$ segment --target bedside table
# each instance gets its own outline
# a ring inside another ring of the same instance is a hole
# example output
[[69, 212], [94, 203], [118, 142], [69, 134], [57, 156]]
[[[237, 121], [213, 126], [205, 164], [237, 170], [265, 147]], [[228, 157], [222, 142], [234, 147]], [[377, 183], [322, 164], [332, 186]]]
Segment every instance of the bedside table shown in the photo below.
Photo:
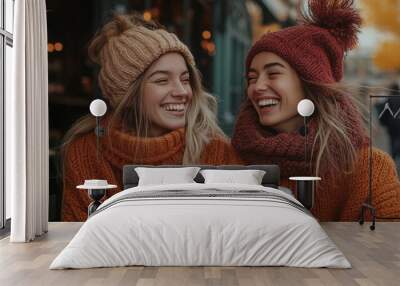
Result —
[[315, 185], [316, 181], [320, 181], [322, 179], [319, 177], [310, 177], [306, 176], [300, 177], [290, 177], [289, 180], [296, 181], [297, 198], [306, 208], [310, 210], [313, 206], [314, 205], [314, 201]]
[[94, 213], [101, 203], [100, 201], [106, 194], [107, 189], [117, 188], [116, 187], [118, 186], [108, 184], [106, 180], [85, 180], [84, 185], [80, 185], [75, 188], [80, 189], [86, 189], [88, 193], [88, 195], [92, 200], [88, 207], [88, 217], [93, 213]]

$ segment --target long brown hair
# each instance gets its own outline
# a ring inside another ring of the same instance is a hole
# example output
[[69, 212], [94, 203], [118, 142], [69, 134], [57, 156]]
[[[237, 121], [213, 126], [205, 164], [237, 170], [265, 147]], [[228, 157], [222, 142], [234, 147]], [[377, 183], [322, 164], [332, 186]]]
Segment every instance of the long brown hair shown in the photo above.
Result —
[[[365, 118], [360, 110], [364, 108], [360, 100], [355, 99], [355, 92], [349, 87], [341, 83], [325, 84], [311, 82], [302, 80], [303, 87], [305, 91], [306, 98], [312, 100], [315, 106], [315, 113], [313, 116], [317, 120], [318, 127], [312, 148], [312, 155], [311, 159], [317, 175], [326, 173], [347, 174], [353, 172], [357, 156], [357, 147], [354, 143], [354, 133], [359, 137], [358, 141], [360, 142], [367, 138], [367, 134], [364, 122]], [[343, 109], [343, 105], [349, 110], [353, 112], [351, 122]], [[355, 126], [350, 125], [355, 123]]]

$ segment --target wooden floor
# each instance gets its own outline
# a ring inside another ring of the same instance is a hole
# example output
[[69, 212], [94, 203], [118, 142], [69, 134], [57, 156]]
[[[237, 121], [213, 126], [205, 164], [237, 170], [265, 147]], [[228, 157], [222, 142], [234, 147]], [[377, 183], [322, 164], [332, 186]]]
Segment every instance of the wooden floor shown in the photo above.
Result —
[[135, 285], [139, 286], [162, 285], [172, 286], [185, 285], [225, 285], [229, 286], [240, 285], [258, 286], [265, 285], [370, 285], [400, 285], [400, 222], [378, 222], [376, 231], [370, 231], [367, 225], [361, 226], [356, 223], [322, 223], [324, 228], [331, 238], [335, 242], [352, 264], [353, 268], [348, 270], [328, 269], [314, 269], [279, 267], [130, 267], [75, 270], [48, 270], [50, 263], [79, 229], [81, 223], [49, 223], [49, 233], [31, 243], [9, 243], [9, 238], [1, 239], [0, 244], [0, 285], [4, 286], [29, 285]]

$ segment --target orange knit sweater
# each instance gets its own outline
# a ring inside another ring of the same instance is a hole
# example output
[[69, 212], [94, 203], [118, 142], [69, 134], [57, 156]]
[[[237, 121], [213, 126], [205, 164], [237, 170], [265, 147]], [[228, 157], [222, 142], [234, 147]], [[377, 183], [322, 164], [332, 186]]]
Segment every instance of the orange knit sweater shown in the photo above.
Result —
[[[76, 186], [83, 183], [84, 179], [107, 179], [110, 184], [117, 184], [119, 188], [108, 192], [107, 198], [122, 190], [122, 167], [126, 164], [149, 164], [153, 165], [172, 164], [181, 164], [184, 150], [184, 130], [180, 129], [161, 137], [143, 139], [137, 138], [121, 132], [114, 132], [112, 147], [105, 143], [101, 144], [101, 155], [98, 162], [96, 156], [96, 136], [92, 133], [87, 134], [73, 141], [67, 148], [64, 163], [64, 188], [62, 210], [62, 220], [67, 221], [82, 221], [87, 219], [87, 207], [90, 201], [85, 190], [77, 190]], [[323, 187], [317, 189], [314, 207], [312, 211], [315, 216], [323, 221], [339, 220], [344, 221], [353, 221], [359, 219], [360, 209], [368, 194], [369, 172], [369, 147], [364, 147], [359, 152], [359, 158], [353, 173], [339, 178], [323, 178], [324, 182]], [[377, 210], [377, 216], [383, 218], [400, 218], [400, 185], [393, 160], [384, 152], [374, 148], [372, 155], [373, 168], [372, 173], [372, 202]], [[201, 157], [200, 164], [241, 164], [242, 162], [228, 143], [221, 139], [215, 139], [207, 145]], [[295, 190], [295, 182], [282, 177], [281, 184]], [[138, 144], [140, 152], [133, 156], [137, 144]]]
[[[96, 138], [93, 132], [84, 135], [76, 139], [66, 148], [64, 160], [64, 184], [62, 208], [62, 221], [84, 221], [87, 217], [87, 210], [90, 200], [85, 190], [80, 190], [76, 189], [77, 185], [83, 184], [85, 179], [106, 179], [109, 183], [118, 185], [117, 189], [107, 191], [107, 198], [122, 190], [122, 169], [125, 164], [145, 164], [152, 165], [175, 164], [182, 164], [185, 142], [184, 129], [178, 129], [160, 137], [146, 138], [140, 138], [115, 130], [110, 134], [112, 140], [110, 145], [107, 136], [101, 139], [101, 149], [99, 159], [97, 159], [96, 152]], [[216, 138], [209, 143], [205, 148], [202, 153], [199, 164], [208, 164], [212, 165], [229, 164], [240, 164], [241, 161], [228, 141], [220, 138]]]
[[[359, 219], [361, 207], [368, 196], [369, 184], [369, 147], [363, 147], [359, 152], [357, 163], [352, 174], [347, 175], [344, 177], [322, 178], [325, 181], [323, 186], [317, 188], [314, 206], [312, 212], [317, 218], [323, 221], [355, 221]], [[376, 209], [378, 218], [400, 218], [400, 184], [395, 165], [391, 157], [386, 153], [373, 147], [372, 154], [372, 204]], [[295, 182], [287, 180], [289, 178], [282, 178], [281, 184], [295, 190]]]

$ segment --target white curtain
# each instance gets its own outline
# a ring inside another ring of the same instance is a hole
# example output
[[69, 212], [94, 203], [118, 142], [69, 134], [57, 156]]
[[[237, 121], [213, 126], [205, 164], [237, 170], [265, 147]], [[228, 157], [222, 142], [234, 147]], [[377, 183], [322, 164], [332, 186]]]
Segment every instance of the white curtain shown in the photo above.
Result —
[[11, 189], [11, 231], [10, 242], [28, 242], [48, 231], [48, 197], [49, 191], [48, 142], [48, 73], [47, 50], [47, 29], [45, 0], [16, 0], [15, 4], [14, 29], [14, 51], [13, 93], [6, 96], [6, 187]]

